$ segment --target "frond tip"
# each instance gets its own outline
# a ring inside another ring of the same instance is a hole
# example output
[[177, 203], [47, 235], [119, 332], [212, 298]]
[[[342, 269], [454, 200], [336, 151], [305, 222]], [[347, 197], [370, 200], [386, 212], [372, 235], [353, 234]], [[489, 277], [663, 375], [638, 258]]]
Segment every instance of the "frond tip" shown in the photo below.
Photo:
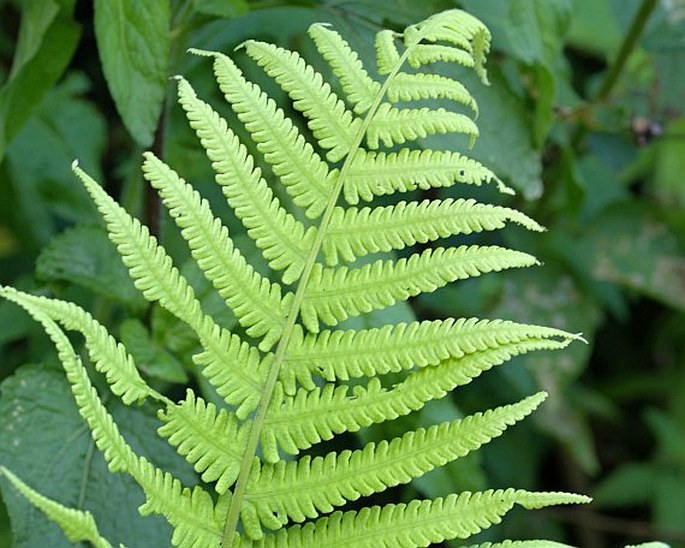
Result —
[[517, 504], [526, 508], [563, 504], [578, 504], [590, 502], [588, 497], [565, 493], [539, 493], [508, 489], [472, 493], [466, 492], [432, 500], [414, 500], [407, 504], [391, 504], [384, 506], [365, 507], [359, 511], [335, 512], [329, 516], [303, 526], [296, 525], [265, 538], [258, 546], [270, 547], [295, 545], [304, 546], [351, 546], [369, 548], [380, 546], [425, 546], [456, 538], [466, 538], [502, 521], [503, 516]]

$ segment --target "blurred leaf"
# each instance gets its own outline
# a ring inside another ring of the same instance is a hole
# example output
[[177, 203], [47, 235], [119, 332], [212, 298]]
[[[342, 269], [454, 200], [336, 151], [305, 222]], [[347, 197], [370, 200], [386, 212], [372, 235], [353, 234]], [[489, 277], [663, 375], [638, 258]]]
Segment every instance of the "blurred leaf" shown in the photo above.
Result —
[[[507, 273], [497, 305], [488, 313], [495, 317], [511, 319], [519, 322], [550, 326], [576, 333], [584, 333], [590, 341], [601, 317], [601, 313], [593, 301], [575, 284], [573, 279], [551, 264], [543, 268]], [[535, 415], [535, 420], [552, 436], [559, 439], [587, 472], [595, 472], [598, 466], [591, 434], [582, 408], [574, 403], [568, 389], [585, 368], [590, 356], [591, 346], [577, 342], [562, 351], [548, 352], [535, 352], [524, 356], [522, 360], [535, 379], [538, 386], [550, 394], [543, 411]]]
[[53, 87], [68, 65], [75, 51], [80, 35], [80, 29], [72, 17], [74, 0], [66, 0], [58, 2], [50, 0], [25, 0], [19, 39], [11, 72], [7, 81], [0, 89], [0, 161], [4, 155], [5, 149], [40, 104], [46, 93]]
[[646, 414], [645, 419], [656, 439], [659, 449], [659, 456], [667, 463], [671, 466], [678, 466], [683, 473], [683, 480], [685, 480], [685, 430], [681, 428], [669, 415], [656, 409], [649, 409]]
[[620, 44], [622, 36], [612, 1], [608, 0], [572, 0], [573, 19], [569, 32], [569, 40], [572, 45], [579, 49], [607, 56], [616, 51]]
[[441, 73], [461, 80], [468, 88], [480, 106], [480, 114], [477, 121], [480, 133], [472, 150], [467, 150], [467, 142], [463, 135], [450, 134], [430, 137], [424, 140], [430, 146], [439, 149], [464, 151], [466, 155], [482, 162], [500, 177], [508, 181], [529, 200], [537, 198], [543, 193], [541, 174], [541, 151], [535, 148], [530, 120], [524, 102], [509, 89], [497, 65], [488, 67], [488, 75], [491, 85], [486, 87], [474, 76], [448, 66]]
[[652, 28], [643, 41], [643, 45], [651, 54], [655, 67], [659, 84], [656, 92], [658, 96], [658, 103], [661, 110], [685, 114], [683, 99], [685, 95], [685, 79], [683, 75], [685, 71], [685, 18], [683, 11], [682, 3], [671, 2], [671, 13], [659, 24]]
[[553, 61], [563, 46], [564, 36], [571, 20], [571, 0], [486, 0], [461, 0], [460, 4], [470, 13], [481, 19], [489, 28], [493, 35], [493, 47], [504, 52], [520, 61], [529, 65]]
[[188, 381], [188, 377], [181, 364], [177, 359], [158, 343], [150, 339], [150, 335], [145, 327], [139, 320], [131, 318], [124, 321], [120, 327], [121, 340], [133, 357], [138, 367], [147, 375], [172, 383], [184, 383]]
[[169, 53], [169, 27], [170, 9], [169, 0], [95, 0], [95, 30], [102, 67], [112, 96], [125, 125], [133, 138], [144, 147], [151, 144], [161, 111], [167, 83], [167, 68]]
[[657, 218], [658, 212], [633, 202], [614, 205], [607, 209], [592, 223], [587, 227], [583, 240], [578, 247], [578, 259], [590, 262], [592, 271], [596, 278], [624, 286], [649, 296], [679, 310], [685, 310], [685, 255], [677, 239], [668, 226]]
[[[685, 208], [685, 184], [683, 184], [683, 175], [685, 171], [685, 117], [670, 124], [666, 133], [655, 145], [656, 152], [655, 169], [653, 184], [654, 192], [663, 205], [670, 208]], [[682, 71], [685, 73], [685, 64]], [[685, 97], [685, 88], [682, 96]], [[682, 56], [685, 57], [685, 49]]]
[[0, 187], [12, 197], [11, 207], [6, 212], [7, 218], [12, 220], [14, 233], [20, 235], [22, 245], [40, 246], [48, 242], [56, 230], [54, 213], [72, 222], [98, 222], [99, 216], [88, 195], [71, 171], [70, 166], [75, 157], [97, 179], [102, 179], [99, 166], [99, 159], [105, 144], [105, 125], [101, 115], [90, 104], [78, 97], [88, 90], [89, 83], [83, 74], [76, 73], [70, 75], [47, 96], [37, 115], [29, 121], [8, 148], [6, 161], [7, 179], [0, 181]]
[[199, 0], [194, 3], [194, 10], [199, 13], [224, 18], [234, 18], [243, 15], [249, 11], [249, 6], [246, 0]]
[[379, 27], [373, 31], [380, 30], [381, 26], [387, 27], [390, 23], [395, 23], [398, 27], [402, 28], [420, 21], [433, 14], [454, 7], [449, 0], [423, 0], [419, 3], [415, 0], [395, 0], [391, 2], [370, 2], [366, 0], [346, 0], [342, 2], [335, 0], [324, 0], [322, 8], [331, 12], [336, 15], [349, 20], [360, 19], [373, 22]]
[[656, 527], [667, 531], [678, 532], [685, 532], [685, 504], [682, 503], [685, 499], [685, 472], [682, 468], [676, 471], [667, 469], [662, 472], [657, 479], [656, 484], [656, 490], [653, 511], [654, 523]]
[[[145, 501], [142, 491], [129, 476], [110, 473], [102, 456], [95, 448], [85, 421], [79, 415], [63, 373], [42, 365], [24, 366], [1, 385], [0, 414], [4, 418], [0, 425], [0, 462], [29, 485], [45, 495], [65, 504], [92, 512], [102, 534], [114, 544], [122, 542], [130, 546], [169, 546], [171, 530], [163, 518], [158, 516], [142, 517], [136, 508]], [[154, 434], [159, 424], [151, 407], [131, 409], [115, 402], [112, 406], [112, 411], [123, 435], [134, 448], [155, 464], [181, 478], [187, 486], [196, 483], [195, 476], [167, 443]], [[70, 546], [62, 532], [41, 513], [37, 511], [3, 479], [0, 484], [10, 516], [16, 548], [31, 548], [39, 546], [62, 547]]]
[[146, 306], [146, 302], [134, 285], [115, 247], [110, 241], [102, 228], [89, 226], [76, 226], [55, 237], [48, 246], [44, 248], [37, 260], [36, 276], [46, 281], [65, 281], [76, 284], [128, 306], [132, 309], [139, 310]]
[[624, 464], [610, 474], [597, 486], [592, 495], [594, 503], [600, 508], [614, 508], [629, 507], [648, 503], [653, 497], [655, 489], [655, 481], [658, 475], [656, 468], [648, 463], [636, 463], [632, 464]]

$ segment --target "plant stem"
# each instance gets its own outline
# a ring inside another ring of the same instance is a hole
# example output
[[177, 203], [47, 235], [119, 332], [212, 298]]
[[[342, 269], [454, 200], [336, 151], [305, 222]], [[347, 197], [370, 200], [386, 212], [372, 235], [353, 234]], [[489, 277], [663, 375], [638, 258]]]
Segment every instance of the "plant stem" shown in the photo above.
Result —
[[[604, 102], [609, 98], [624, 69], [628, 59], [635, 48], [650, 16], [657, 4], [658, 0], [643, 0], [641, 5], [632, 22], [627, 34], [622, 43], [616, 58], [610, 66], [593, 101], [586, 106], [591, 109], [594, 106]], [[575, 150], [580, 150], [588, 131], [588, 125], [584, 122], [577, 126], [571, 137], [571, 147]]]
[[629, 30], [623, 42], [616, 58], [610, 67], [595, 98], [595, 102], [604, 102], [609, 96], [620, 76], [630, 55], [635, 48], [640, 37], [652, 12], [657, 4], [657, 0], [644, 0], [632, 22]]
[[335, 207], [354, 158], [359, 149], [363, 138], [392, 80], [404, 63], [410, 52], [410, 47], [403, 54], [393, 71], [388, 76], [376, 97], [354, 140], [353, 144], [342, 168], [337, 182], [318, 228], [317, 236], [308, 255], [294, 298], [288, 313], [281, 338], [277, 347], [274, 359], [265, 384], [253, 424], [251, 428], [236, 484], [225, 523], [221, 546], [225, 548], [232, 546], [242, 504], [257, 448], [272, 396], [292, 333], [301, 308], [311, 273], [323, 241]]

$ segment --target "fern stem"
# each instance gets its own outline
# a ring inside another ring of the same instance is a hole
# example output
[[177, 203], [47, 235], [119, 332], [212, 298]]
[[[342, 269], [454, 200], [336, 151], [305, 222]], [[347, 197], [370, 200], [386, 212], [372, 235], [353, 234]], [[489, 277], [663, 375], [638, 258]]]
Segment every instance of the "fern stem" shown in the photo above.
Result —
[[347, 156], [318, 228], [317, 235], [305, 263], [296, 292], [287, 316], [282, 335], [276, 350], [274, 359], [265, 383], [243, 456], [238, 477], [232, 497], [224, 527], [221, 547], [232, 547], [241, 507], [250, 474], [269, 406], [285, 355], [306, 291], [310, 276], [325, 237], [335, 207], [356, 154], [371, 122], [392, 81], [410, 54], [411, 48], [407, 48], [392, 71], [385, 80], [354, 139], [353, 144]]

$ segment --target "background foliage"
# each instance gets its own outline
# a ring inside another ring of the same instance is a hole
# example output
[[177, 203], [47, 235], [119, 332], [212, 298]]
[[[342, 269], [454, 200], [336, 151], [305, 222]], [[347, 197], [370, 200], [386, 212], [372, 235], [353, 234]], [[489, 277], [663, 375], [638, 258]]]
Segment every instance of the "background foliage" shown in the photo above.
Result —
[[[685, 547], [685, 230], [685, 2], [681, 0], [293, 0], [17, 0], [0, 2], [0, 283], [72, 300], [86, 307], [122, 339], [159, 389], [174, 395], [188, 382], [203, 390], [188, 358], [198, 347], [188, 329], [137, 295], [87, 196], [68, 168], [74, 157], [129, 209], [157, 232], [180, 265], [189, 253], [141, 179], [141, 152], [150, 147], [209, 197], [215, 211], [225, 211], [209, 167], [174, 101], [168, 76], [182, 74], [224, 113], [208, 68], [184, 52], [189, 46], [228, 52], [246, 38], [259, 38], [310, 54], [313, 48], [303, 33], [312, 21], [330, 21], [370, 63], [373, 35], [381, 26], [401, 28], [443, 9], [461, 6], [483, 20], [493, 31], [494, 52], [488, 64], [491, 88], [469, 82], [479, 102], [481, 136], [471, 153], [519, 191], [510, 203], [549, 227], [543, 237], [510, 229], [489, 239], [538, 255], [545, 267], [476, 278], [357, 321], [366, 325], [447, 316], [501, 317], [583, 332], [591, 344], [516, 360], [405, 420], [415, 425], [438, 422], [519, 399], [541, 387], [552, 396], [533, 421], [519, 425], [478, 453], [390, 493], [394, 498], [429, 497], [486, 486], [585, 492], [596, 497], [594, 505], [535, 514], [520, 513], [488, 532], [484, 539], [547, 537], [592, 548], [657, 538]], [[17, 307], [2, 301], [0, 315], [0, 462], [46, 494], [72, 506], [90, 509], [107, 538], [133, 546], [164, 545], [169, 531], [163, 521], [136, 515], [143, 496], [132, 483], [110, 476], [75, 408], [48, 338]], [[68, 545], [61, 532], [18, 497], [4, 479], [0, 484], [0, 546]], [[180, 458], [153, 435], [156, 421], [148, 407], [131, 410], [112, 402], [111, 410], [140, 453], [192, 484], [198, 481]], [[186, 270], [209, 312], [220, 310], [218, 298], [188, 263]], [[433, 197], [470, 196], [502, 203], [490, 189], [433, 189]], [[431, 137], [432, 147], [463, 149], [465, 142], [456, 136]], [[397, 425], [388, 422], [359, 435], [364, 438], [392, 436]], [[228, 216], [229, 227], [235, 235], [242, 227]]]

